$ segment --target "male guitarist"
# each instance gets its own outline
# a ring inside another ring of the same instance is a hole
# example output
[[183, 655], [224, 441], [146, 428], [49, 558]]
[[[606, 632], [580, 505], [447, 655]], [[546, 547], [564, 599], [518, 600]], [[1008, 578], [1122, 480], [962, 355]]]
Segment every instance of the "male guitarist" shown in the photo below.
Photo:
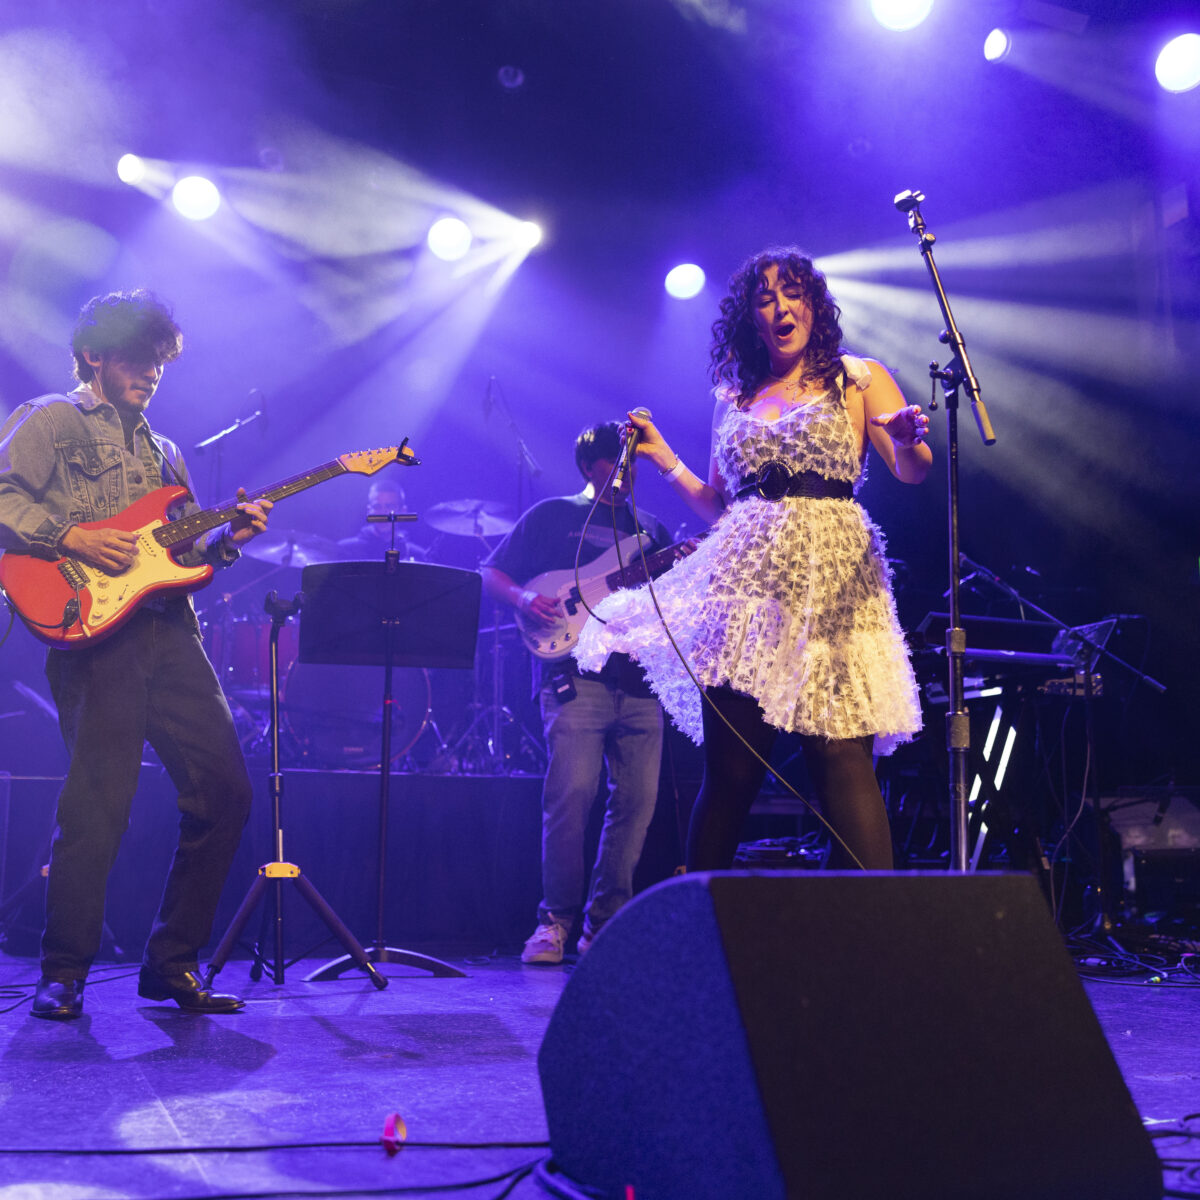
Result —
[[[153, 745], [179, 792], [180, 837], [139, 975], [138, 995], [154, 1000], [173, 1000], [189, 1012], [228, 1013], [244, 1007], [241, 999], [203, 989], [196, 956], [209, 937], [217, 903], [249, 810], [252, 790], [228, 706], [201, 645], [196, 619], [187, 596], [151, 597], [113, 633], [48, 651], [46, 670], [71, 762], [59, 802], [48, 880], [40, 979], [31, 1011], [40, 1018], [66, 1021], [82, 1014], [84, 981], [101, 940], [107, 879], [129, 818], [145, 740]], [[179, 448], [151, 431], [144, 414], [168, 363], [181, 353], [182, 335], [169, 310], [148, 291], [99, 295], [83, 307], [71, 343], [79, 386], [70, 393], [42, 396], [19, 407], [0, 428], [0, 550], [67, 562], [105, 582], [132, 568], [139, 552], [136, 533], [97, 526], [158, 487], [189, 484]], [[225, 565], [237, 559], [239, 545], [265, 530], [270, 502], [252, 503], [240, 489], [237, 518], [198, 540], [178, 558], [191, 564]], [[198, 510], [190, 496], [176, 516]], [[66, 611], [62, 623], [78, 620], [77, 611]]]
[[[601, 926], [631, 897], [633, 871], [640, 856], [656, 800], [662, 748], [663, 715], [635, 663], [623, 655], [612, 655], [599, 675], [580, 675], [571, 657], [544, 662], [540, 701], [549, 758], [542, 799], [542, 859], [543, 893], [536, 929], [524, 946], [523, 963], [560, 964], [566, 942], [581, 911], [583, 919], [577, 949], [585, 951]], [[581, 571], [613, 544], [613, 523], [623, 537], [638, 532], [627, 499], [630, 473], [615, 496], [607, 483], [621, 451], [622, 425], [613, 421], [585, 429], [577, 439], [574, 457], [587, 486], [580, 494], [543, 500], [527, 511], [482, 566], [483, 584], [491, 596], [514, 607], [526, 622], [551, 627], [560, 617], [560, 601], [526, 586], [539, 574], [573, 568], [578, 551]], [[605, 762], [609, 779], [605, 816], [586, 901], [584, 895], [584, 833]], [[667, 545], [667, 532], [659, 521], [640, 513], [645, 552]], [[598, 493], [600, 504], [585, 534], [582, 527]]]

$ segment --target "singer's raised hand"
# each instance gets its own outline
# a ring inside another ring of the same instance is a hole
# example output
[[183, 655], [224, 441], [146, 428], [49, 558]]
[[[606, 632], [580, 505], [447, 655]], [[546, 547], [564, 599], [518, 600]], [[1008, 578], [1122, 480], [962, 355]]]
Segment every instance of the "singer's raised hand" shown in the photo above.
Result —
[[885, 430], [897, 447], [905, 448], [920, 444], [929, 435], [929, 419], [917, 405], [909, 405], [895, 412], [870, 417], [870, 423]]
[[626, 437], [632, 427], [637, 429], [639, 438], [634, 451], [638, 456], [648, 458], [661, 470], [674, 462], [676, 457], [648, 414], [635, 410], [627, 414]]

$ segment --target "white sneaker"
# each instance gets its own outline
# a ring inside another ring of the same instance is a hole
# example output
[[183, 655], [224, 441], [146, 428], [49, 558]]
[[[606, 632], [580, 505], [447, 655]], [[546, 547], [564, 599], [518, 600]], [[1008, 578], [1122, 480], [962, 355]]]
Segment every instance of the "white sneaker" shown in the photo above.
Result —
[[528, 964], [558, 964], [562, 962], [564, 947], [568, 932], [566, 927], [556, 922], [540, 923], [532, 936], [526, 941], [521, 956], [521, 962]]
[[596, 932], [591, 931], [589, 927], [585, 924], [584, 928], [577, 940], [577, 953], [582, 956], [588, 949], [596, 937]]

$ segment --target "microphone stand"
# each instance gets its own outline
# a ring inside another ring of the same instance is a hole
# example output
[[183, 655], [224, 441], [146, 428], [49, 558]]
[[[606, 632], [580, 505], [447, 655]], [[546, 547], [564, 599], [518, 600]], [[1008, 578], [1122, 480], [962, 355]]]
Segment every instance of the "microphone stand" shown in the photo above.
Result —
[[542, 468], [532, 454], [514, 418], [501, 389], [493, 376], [489, 378], [488, 389], [485, 399], [485, 418], [493, 404], [502, 412], [516, 444], [517, 454], [517, 480], [516, 511], [519, 516], [526, 509], [525, 490], [525, 482], [527, 478], [530, 482], [530, 490], [532, 494], [532, 479], [539, 477], [542, 473]]
[[951, 360], [941, 369], [936, 361], [929, 364], [930, 379], [941, 380], [947, 413], [949, 576], [950, 623], [945, 635], [949, 670], [948, 690], [949, 704], [946, 720], [947, 742], [950, 764], [951, 840], [951, 871], [966, 872], [968, 868], [968, 808], [967, 763], [970, 741], [969, 716], [965, 703], [963, 679], [966, 644], [965, 632], [960, 623], [960, 571], [958, 515], [958, 390], [965, 385], [984, 445], [993, 445], [996, 439], [982, 399], [980, 387], [970, 364], [964, 339], [955, 322], [932, 252], [935, 236], [928, 231], [918, 204], [926, 198], [915, 189], [895, 196], [895, 208], [907, 214], [910, 228], [919, 240], [919, 249], [928, 269], [945, 325], [938, 339], [954, 351]]
[[221, 495], [223, 491], [221, 484], [222, 474], [222, 453], [224, 440], [257, 420], [263, 421], [261, 428], [265, 434], [267, 417], [266, 406], [258, 389], [252, 389], [250, 395], [252, 399], [257, 396], [261, 406], [248, 416], [236, 419], [232, 424], [192, 446], [192, 451], [198, 455], [205, 455], [211, 447], [216, 447], [210, 479], [211, 495]]
[[212, 446], [219, 444], [223, 439], [236, 433], [241, 429], [260, 419], [265, 420], [266, 415], [264, 410], [260, 408], [245, 418], [238, 418], [230, 425], [207, 438], [195, 444], [192, 448], [195, 453], [203, 454]]

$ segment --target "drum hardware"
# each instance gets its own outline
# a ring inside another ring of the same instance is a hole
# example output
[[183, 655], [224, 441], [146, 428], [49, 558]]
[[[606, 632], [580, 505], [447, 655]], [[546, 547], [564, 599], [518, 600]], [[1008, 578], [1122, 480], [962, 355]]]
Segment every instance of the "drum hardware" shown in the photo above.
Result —
[[[234, 918], [218, 946], [204, 977], [204, 988], [210, 988], [215, 976], [225, 964], [236, 941], [265, 892], [269, 883], [273, 883], [274, 945], [273, 981], [277, 985], [284, 983], [283, 916], [283, 882], [291, 882], [344, 947], [351, 961], [365, 971], [376, 989], [386, 988], [388, 982], [375, 968], [362, 947], [299, 868], [284, 859], [282, 819], [283, 777], [280, 765], [280, 738], [279, 633], [285, 622], [301, 608], [302, 596], [298, 595], [290, 602], [281, 600], [273, 590], [265, 599], [264, 606], [271, 619], [269, 642], [270, 686], [270, 734], [272, 765], [269, 781], [271, 798], [274, 859], [261, 867]], [[267, 961], [263, 952], [267, 915], [264, 909], [262, 931], [254, 947], [250, 978], [260, 979]]]
[[[477, 655], [475, 677], [474, 701], [470, 706], [467, 727], [451, 748], [450, 754], [464, 774], [507, 775], [517, 770], [514, 761], [524, 759], [532, 769], [530, 773], [544, 773], [547, 764], [545, 755], [539, 742], [504, 703], [501, 640], [502, 632], [520, 633], [514, 624], [502, 626], [497, 612], [491, 626], [479, 632], [490, 640], [488, 654], [491, 671], [489, 704], [484, 705], [480, 699], [488, 685], [481, 673], [482, 661]], [[504, 732], [512, 730], [517, 744], [511, 754], [506, 748]]]
[[[463, 976], [463, 971], [432, 957], [388, 946], [384, 937], [386, 876], [393, 726], [396, 706], [393, 691], [394, 668], [468, 668], [474, 665], [481, 583], [479, 574], [450, 567], [400, 561], [397, 550], [386, 551], [382, 562], [341, 562], [308, 566], [301, 575], [306, 604], [300, 630], [299, 662], [351, 666], [384, 666], [381, 727], [376, 939], [367, 954], [371, 962], [401, 963], [442, 976]], [[338, 978], [355, 960], [345, 955], [307, 975], [307, 982]]]

